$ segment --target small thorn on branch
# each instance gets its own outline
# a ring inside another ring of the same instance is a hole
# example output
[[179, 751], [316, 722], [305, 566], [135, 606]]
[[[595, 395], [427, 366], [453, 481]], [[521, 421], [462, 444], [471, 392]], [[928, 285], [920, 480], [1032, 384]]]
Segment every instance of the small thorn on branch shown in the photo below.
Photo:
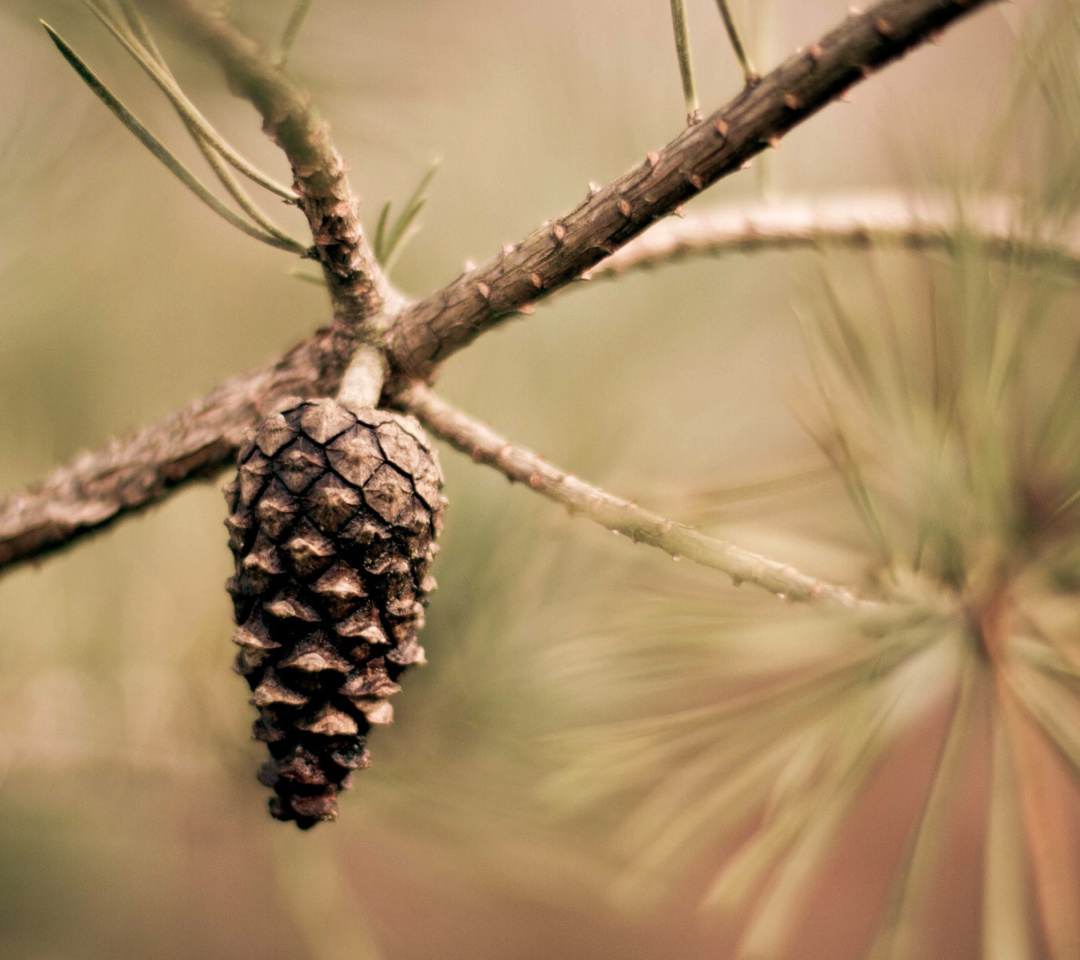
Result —
[[[895, 31], [887, 40], [867, 22], [843, 22], [808, 48], [807, 55], [820, 69], [798, 56], [775, 68], [761, 84], [740, 94], [698, 127], [683, 131], [659, 152], [663, 161], [654, 174], [643, 178], [640, 163], [604, 187], [591, 184], [584, 211], [572, 211], [565, 220], [573, 226], [561, 246], [542, 230], [523, 239], [514, 262], [497, 259], [476, 275], [470, 271], [412, 304], [391, 288], [366, 242], [344, 174], [345, 162], [334, 150], [328, 129], [305, 95], [224, 16], [210, 12], [200, 0], [160, 0], [155, 4], [222, 64], [236, 93], [256, 102], [269, 133], [279, 137], [303, 189], [301, 204], [314, 236], [338, 238], [338, 248], [329, 251], [324, 241], [300, 255], [319, 260], [335, 306], [335, 329], [314, 333], [260, 369], [231, 379], [184, 408], [130, 436], [109, 441], [29, 487], [0, 499], [0, 572], [38, 559], [134, 515], [225, 466], [234, 457], [244, 429], [257, 423], [284, 396], [324, 396], [338, 388], [343, 370], [340, 333], [353, 345], [356, 329], [375, 323], [396, 376], [430, 377], [443, 361], [503, 321], [530, 308], [535, 297], [568, 288], [588, 269], [598, 277], [616, 275], [616, 263], [648, 263], [642, 247], [625, 247], [627, 260], [604, 260], [655, 221], [680, 213], [686, 190], [680, 171], [695, 169], [709, 184], [745, 168], [770, 135], [790, 129], [836, 98], [836, 67], [872, 63], [879, 69], [971, 12], [990, 5], [990, 0], [881, 0], [868, 15], [886, 17]], [[989, 250], [1080, 277], [1080, 253], [1063, 241], [1022, 242], [1013, 237], [982, 237]], [[747, 249], [747, 245], [813, 246], [820, 237], [807, 236], [797, 222], [791, 231], [761, 223], [733, 238], [715, 237], [701, 244]], [[893, 233], [899, 243], [949, 249], [949, 236], [935, 238], [916, 223], [916, 231]], [[498, 286], [500, 309], [494, 310], [468, 289], [476, 280]], [[775, 106], [783, 91], [797, 89], [804, 103], [797, 117]], [[670, 237], [666, 227], [700, 227], [695, 216], [681, 222], [671, 216], [644, 238]], [[867, 226], [832, 225], [837, 236], [864, 243]], [[612, 216], [608, 198], [625, 199], [635, 217], [631, 220]], [[336, 227], [322, 215], [330, 211], [339, 219]], [[591, 230], [582, 221], [599, 213]]]

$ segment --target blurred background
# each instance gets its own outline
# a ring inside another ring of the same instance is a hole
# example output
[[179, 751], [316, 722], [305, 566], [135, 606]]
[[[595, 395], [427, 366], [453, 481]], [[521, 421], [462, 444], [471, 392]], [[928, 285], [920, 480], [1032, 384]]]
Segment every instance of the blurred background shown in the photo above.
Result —
[[[1017, 803], [999, 802], [1001, 739], [987, 687], [970, 684], [952, 616], [874, 629], [922, 651], [883, 696], [863, 672], [855, 690], [818, 671], [824, 655], [858, 658], [865, 629], [755, 592], [593, 527], [444, 448], [448, 516], [424, 641], [430, 665], [407, 675], [393, 725], [369, 738], [374, 762], [343, 799], [341, 820], [303, 835], [267, 816], [244, 681], [232, 673], [222, 481], [191, 487], [139, 519], [0, 581], [0, 956], [30, 960], [136, 957], [349, 960], [528, 958], [860, 957], [875, 942], [884, 955], [1071, 957], [1050, 934]], [[828, 578], [868, 586], [884, 567], [915, 569], [904, 545], [888, 565], [812, 417], [814, 339], [797, 318], [836, 315], [835, 286], [871, 331], [884, 314], [921, 330], [928, 316], [1045, 316], [1030, 380], [1068, 380], [1075, 335], [1056, 323], [1077, 306], [1068, 282], [1008, 276], [990, 290], [977, 254], [964, 274], [943, 255], [772, 253], [699, 260], [578, 289], [483, 338], [448, 362], [438, 385], [446, 397], [568, 470], [660, 511]], [[74, 0], [0, 0], [0, 490], [15, 491], [86, 448], [167, 414], [231, 375], [261, 366], [329, 319], [324, 291], [292, 275], [297, 258], [252, 242], [199, 205], [82, 86], [37, 22], [45, 18], [164, 141], [209, 180], [169, 104], [86, 10]], [[664, 0], [316, 0], [289, 63], [331, 122], [370, 230], [384, 200], [406, 198], [435, 157], [442, 159], [416, 236], [392, 276], [408, 295], [424, 295], [566, 209], [679, 133], [685, 113]], [[1027, 15], [1066, 18], [1067, 3], [1018, 3], [982, 11], [787, 136], [781, 148], [701, 196], [691, 208], [871, 190], [1021, 190], [1042, 216], [1052, 112], [1019, 95], [1033, 50], [1021, 40]], [[288, 171], [247, 104], [230, 97], [214, 65], [160, 29], [162, 49], [187, 92], [240, 151], [287, 183]], [[735, 0], [733, 8], [762, 71], [840, 21], [848, 0]], [[687, 0], [700, 94], [706, 113], [736, 94], [742, 80], [712, 0]], [[1072, 772], [1059, 759], [1058, 858], [1073, 863], [1080, 813]], [[717, 710], [776, 676], [791, 682], [827, 677], [761, 713]], [[230, 4], [251, 33], [274, 44], [292, 8], [282, 0]], [[1066, 576], [1050, 617], [1075, 654], [1078, 616]], [[891, 493], [883, 522], [902, 540], [923, 499]], [[304, 229], [298, 214], [271, 200], [263, 206], [295, 235]], [[1076, 570], [1075, 536], [1054, 554], [1057, 574]], [[950, 800], [933, 829], [917, 830], [934, 796]], [[982, 545], [990, 534], [978, 522], [957, 536]], [[764, 848], [749, 840], [785, 810]], [[1079, 420], [1066, 416], [1059, 427], [1071, 451]], [[1074, 197], [1056, 179], [1059, 221]], [[1061, 869], [1056, 890], [1066, 898], [1075, 870]], [[922, 579], [944, 583], [944, 560]], [[878, 650], [861, 667], [884, 673]], [[1067, 392], [1052, 403], [1077, 411]]]

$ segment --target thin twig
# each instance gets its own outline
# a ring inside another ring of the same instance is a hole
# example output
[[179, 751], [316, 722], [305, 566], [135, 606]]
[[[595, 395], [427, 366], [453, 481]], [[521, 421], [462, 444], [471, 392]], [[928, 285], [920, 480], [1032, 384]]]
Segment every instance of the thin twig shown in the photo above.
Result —
[[747, 207], [727, 206], [662, 221], [590, 270], [582, 279], [606, 279], [692, 257], [774, 249], [784, 250], [838, 247], [860, 249], [872, 246], [898, 246], [918, 251], [937, 250], [952, 254], [960, 241], [980, 246], [989, 256], [1044, 267], [1080, 280], [1080, 234], [1074, 232], [1056, 238], [1053, 228], [1024, 232], [1020, 205], [1007, 197], [990, 196], [959, 207], [954, 199], [874, 193], [807, 200], [793, 199]]
[[882, 0], [864, 13], [848, 17], [841, 25], [782, 64], [702, 123], [686, 128], [677, 138], [607, 186], [590, 192], [587, 199], [566, 215], [535, 230], [521, 242], [403, 311], [393, 326], [389, 346], [393, 368], [410, 377], [427, 378], [439, 363], [486, 331], [519, 313], [524, 306], [571, 282], [657, 221], [721, 178], [740, 170], [747, 160], [773, 145], [786, 133], [876, 70], [968, 13], [988, 4], [991, 0]]
[[728, 4], [727, 0], [717, 0], [718, 7], [730, 42], [737, 59], [743, 71], [746, 85], [753, 86], [760, 80], [760, 76], [753, 67], [742, 43]]
[[779, 596], [794, 601], [827, 603], [852, 608], [875, 608], [879, 605], [860, 597], [849, 588], [828, 583], [798, 571], [790, 565], [775, 561], [706, 535], [689, 526], [673, 522], [568, 474], [527, 449], [512, 444], [485, 424], [452, 406], [421, 383], [414, 383], [397, 392], [394, 401], [419, 419], [426, 428], [477, 462], [491, 465], [508, 477], [567, 507], [573, 514], [580, 515], [633, 540], [654, 546], [677, 558], [684, 558], [730, 575], [734, 582], [751, 582]]
[[677, 58], [679, 66], [687, 117], [687, 123], [692, 125], [701, 121], [701, 115], [695, 85], [687, 19], [685, 11], [684, 0], [670, 0]]

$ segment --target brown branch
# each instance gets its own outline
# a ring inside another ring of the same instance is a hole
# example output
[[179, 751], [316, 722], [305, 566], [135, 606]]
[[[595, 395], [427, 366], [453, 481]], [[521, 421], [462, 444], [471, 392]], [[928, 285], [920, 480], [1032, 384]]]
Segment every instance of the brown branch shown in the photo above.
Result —
[[274, 364], [250, 376], [231, 379], [185, 409], [92, 452], [83, 453], [33, 487], [0, 501], [0, 569], [41, 557], [162, 501], [184, 483], [213, 476], [232, 460], [246, 429], [255, 426], [278, 400], [290, 395], [325, 395], [336, 389], [336, 381], [321, 380], [320, 373], [328, 364], [330, 334], [324, 330]]
[[982, 247], [988, 255], [1041, 266], [1080, 279], [1080, 238], [1069, 234], [1060, 241], [1045, 239], [1053, 233], [1049, 228], [1029, 237], [1019, 231], [1023, 215], [1019, 205], [1005, 197], [989, 197], [957, 209], [955, 202], [937, 198], [910, 198], [894, 194], [854, 194], [829, 199], [787, 200], [748, 207], [729, 206], [660, 222], [586, 273], [581, 279], [606, 279], [692, 257], [774, 249], [786, 250], [832, 246], [860, 249], [870, 246], [893, 245], [919, 251], [930, 250], [955, 251], [959, 236]]
[[688, 128], [674, 140], [604, 188], [597, 191], [564, 217], [540, 227], [517, 245], [407, 308], [391, 331], [390, 352], [391, 365], [413, 377], [427, 378], [438, 363], [539, 297], [569, 283], [652, 224], [723, 177], [737, 171], [749, 160], [879, 67], [901, 55], [953, 21], [990, 0], [883, 0], [863, 14], [851, 17], [804, 52], [795, 55], [705, 121]]
[[691, 527], [664, 518], [563, 471], [527, 449], [511, 444], [487, 425], [452, 406], [417, 381], [401, 389], [394, 397], [395, 402], [418, 418], [427, 429], [479, 463], [489, 464], [509, 478], [567, 507], [574, 515], [581, 515], [636, 542], [652, 545], [679, 559], [684, 558], [725, 573], [737, 584], [746, 580], [788, 600], [807, 602], [821, 602], [845, 607], [875, 609], [879, 604], [862, 598], [849, 588], [822, 581], [781, 563], [708, 536]]
[[346, 164], [332, 143], [330, 127], [313, 106], [309, 95], [297, 87], [252, 38], [243, 34], [223, 13], [209, 10], [197, 0], [157, 0], [183, 30], [216, 59], [224, 70], [232, 90], [250, 101], [262, 116], [264, 132], [285, 152], [293, 171], [298, 203], [307, 218], [315, 242], [314, 250], [323, 269], [335, 311], [335, 333], [345, 338], [340, 350], [347, 355], [350, 342], [360, 333], [361, 324], [377, 323], [388, 310], [400, 308], [402, 298], [393, 291], [364, 235], [360, 222], [358, 201], [352, 194], [346, 174]]
[[0, 501], [0, 569], [39, 557], [160, 501], [185, 482], [207, 477], [232, 460], [242, 432], [283, 395], [327, 395], [337, 389], [352, 347], [350, 326], [392, 324], [387, 348], [397, 370], [431, 374], [434, 365], [534, 299], [569, 283], [680, 203], [739, 166], [776, 137], [811, 115], [877, 66], [895, 58], [953, 20], [990, 0], [883, 0], [864, 15], [851, 18], [805, 52], [794, 57], [704, 123], [691, 128], [633, 170], [594, 195], [564, 219], [533, 233], [510, 252], [401, 311], [362, 234], [341, 161], [330, 142], [328, 129], [301, 92], [223, 17], [208, 12], [192, 0], [158, 0], [196, 35], [224, 65], [232, 84], [262, 112], [267, 129], [289, 155], [335, 303], [337, 335], [322, 330], [267, 367], [223, 384], [182, 411], [76, 459], [31, 488]]

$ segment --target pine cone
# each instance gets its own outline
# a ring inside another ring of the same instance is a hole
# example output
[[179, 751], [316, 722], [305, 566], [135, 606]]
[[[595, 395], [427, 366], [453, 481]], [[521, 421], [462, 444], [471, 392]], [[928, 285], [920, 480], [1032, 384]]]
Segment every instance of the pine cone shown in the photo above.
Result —
[[350, 411], [333, 400], [294, 400], [265, 420], [239, 450], [237, 478], [225, 487], [230, 514], [226, 521], [237, 572], [226, 584], [235, 606], [237, 655], [235, 669], [248, 680], [259, 715], [253, 735], [267, 744], [271, 757], [259, 770], [259, 780], [276, 791], [269, 804], [272, 815], [307, 829], [319, 821], [337, 818], [337, 792], [350, 786], [350, 772], [370, 765], [364, 738], [371, 725], [389, 723], [393, 712], [387, 698], [400, 689], [396, 679], [408, 665], [425, 662], [416, 638], [423, 623], [423, 603], [436, 584], [427, 572], [437, 548], [434, 542], [442, 526], [441, 474], [435, 453], [415, 419], [380, 410]]

